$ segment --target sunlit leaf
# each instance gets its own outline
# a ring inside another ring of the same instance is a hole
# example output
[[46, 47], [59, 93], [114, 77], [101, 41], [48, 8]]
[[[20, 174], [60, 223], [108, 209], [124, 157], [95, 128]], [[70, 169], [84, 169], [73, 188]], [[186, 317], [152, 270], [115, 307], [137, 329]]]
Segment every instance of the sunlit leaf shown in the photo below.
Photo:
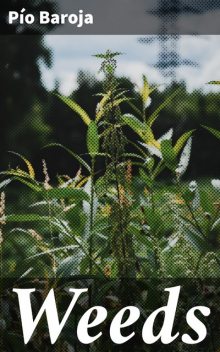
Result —
[[32, 183], [25, 179], [21, 177], [15, 177], [14, 180], [16, 180], [25, 185], [31, 189], [37, 192], [38, 192], [42, 189], [41, 188], [37, 183]]
[[25, 163], [28, 169], [29, 175], [33, 180], [35, 177], [35, 172], [32, 165], [25, 157], [20, 154], [13, 151], [9, 151], [9, 153], [13, 154], [21, 158]]
[[182, 152], [178, 166], [176, 170], [176, 173], [180, 176], [181, 176], [186, 172], [189, 162], [191, 153], [192, 141], [192, 137], [190, 137], [187, 142]]
[[173, 134], [173, 130], [172, 128], [169, 130], [163, 135], [158, 139], [159, 144], [160, 143], [165, 140], [170, 140], [172, 138]]
[[161, 159], [162, 159], [162, 154], [159, 148], [151, 144], [148, 144], [140, 142], [138, 143], [140, 144], [146, 148], [151, 155], [155, 155]]
[[7, 179], [3, 181], [0, 183], [0, 191], [3, 187], [4, 189], [7, 185], [11, 183], [12, 179]]
[[213, 179], [211, 182], [212, 185], [215, 189], [220, 190], [220, 179]]
[[148, 119], [148, 123], [151, 127], [152, 125], [158, 117], [160, 112], [167, 106], [169, 105], [175, 96], [179, 93], [181, 88], [178, 89], [174, 92], [159, 106]]
[[85, 110], [79, 105], [74, 101], [71, 99], [67, 97], [56, 94], [57, 97], [61, 100], [70, 108], [78, 114], [86, 125], [90, 125], [88, 124], [92, 121], [91, 120], [89, 116]]
[[144, 124], [144, 134], [143, 138], [145, 143], [152, 145], [153, 145], [159, 148], [159, 143], [155, 140], [153, 132], [151, 128], [148, 124]]
[[157, 89], [157, 86], [151, 87], [148, 82], [147, 78], [144, 74], [143, 77], [143, 86], [140, 92], [140, 93], [145, 107], [148, 100], [149, 98], [150, 100], [150, 94]]
[[147, 103], [146, 102], [149, 96], [151, 91], [150, 87], [148, 83], [147, 77], [144, 74], [143, 77], [143, 87], [141, 91], [141, 95], [143, 103]]
[[111, 91], [110, 91], [106, 93], [98, 104], [97, 107], [96, 117], [96, 121], [99, 121], [101, 119], [105, 112], [105, 109], [104, 108], [106, 104], [110, 98], [110, 97], [112, 93]]
[[131, 114], [126, 114], [122, 116], [122, 118], [123, 122], [129, 126], [132, 130], [140, 136], [143, 137], [144, 129], [144, 124], [138, 119], [133, 115]]
[[186, 132], [178, 139], [178, 140], [175, 145], [174, 148], [176, 155], [178, 155], [178, 154], [181, 150], [187, 141], [191, 136], [192, 134], [195, 130], [191, 130]]

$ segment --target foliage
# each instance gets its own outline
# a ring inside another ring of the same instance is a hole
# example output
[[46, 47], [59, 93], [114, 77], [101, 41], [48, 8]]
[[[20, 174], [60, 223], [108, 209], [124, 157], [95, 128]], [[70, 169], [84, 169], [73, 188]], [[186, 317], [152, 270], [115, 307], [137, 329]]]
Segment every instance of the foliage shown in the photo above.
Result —
[[[37, 153], [40, 144], [44, 144], [51, 131], [45, 120], [47, 93], [41, 80], [41, 64], [45, 64], [47, 67], [51, 67], [52, 59], [51, 52], [45, 45], [43, 41], [43, 37], [39, 26], [20, 25], [17, 23], [12, 26], [5, 22], [8, 16], [4, 15], [0, 24], [2, 33], [10, 33], [0, 37], [1, 52], [0, 59], [0, 79], [2, 83], [0, 89], [0, 100], [2, 124], [4, 120], [4, 128], [1, 128], [0, 133], [1, 145], [0, 149], [1, 159], [1, 165], [7, 166], [7, 162], [6, 151], [10, 149], [16, 150], [19, 144], [21, 153], [27, 152], [27, 143], [32, 146], [28, 151], [28, 157]], [[28, 9], [32, 14], [42, 10], [54, 11], [54, 3], [47, 0], [35, 0], [31, 1], [25, 0], [9, 0], [2, 5], [2, 14], [7, 13], [10, 8], [20, 12], [22, 8]], [[50, 23], [44, 27], [49, 30], [52, 28]], [[17, 33], [29, 35], [17, 36]], [[30, 34], [31, 30], [33, 35]]]
[[[37, 180], [34, 168], [28, 160], [21, 155], [15, 153], [26, 164], [27, 172], [20, 168], [10, 169], [2, 174], [8, 177], [0, 184], [2, 189], [14, 181], [19, 181], [35, 193], [35, 201], [27, 212], [2, 215], [2, 227], [11, 232], [10, 239], [6, 236], [4, 240], [6, 245], [4, 267], [4, 272], [11, 276], [22, 276], [26, 272], [32, 274], [43, 274], [59, 276], [92, 275], [104, 277], [170, 277], [219, 276], [219, 219], [218, 188], [210, 185], [198, 184], [195, 180], [189, 183], [183, 182], [182, 178], [188, 167], [191, 155], [193, 129], [185, 132], [175, 141], [173, 128], [157, 139], [152, 129], [161, 111], [178, 96], [178, 90], [172, 94], [153, 112], [149, 113], [149, 100], [156, 87], [151, 87], [143, 75], [143, 85], [140, 89], [141, 109], [135, 107], [135, 100], [127, 96], [127, 91], [119, 87], [115, 72], [117, 64], [115, 55], [109, 52], [103, 56], [96, 56], [102, 59], [101, 70], [104, 74], [103, 92], [98, 94], [100, 101], [97, 106], [95, 116], [89, 116], [81, 106], [73, 100], [58, 96], [71, 109], [78, 114], [86, 126], [87, 153], [91, 161], [88, 162], [68, 148], [55, 143], [46, 147], [63, 147], [80, 165], [75, 177], [58, 175], [58, 185], [53, 185], [50, 181], [45, 161], [43, 161], [44, 182]], [[167, 169], [171, 174], [171, 186], [162, 186], [157, 177]], [[122, 113], [120, 106], [125, 103], [134, 107], [134, 114]], [[17, 267], [15, 258], [20, 251], [24, 252], [25, 262]], [[131, 141], [125, 136], [128, 128], [136, 135], [136, 140]], [[96, 166], [99, 158], [104, 160], [105, 170], [100, 171]], [[16, 243], [13, 260], [6, 256], [11, 250], [12, 243]], [[22, 242], [33, 243], [27, 254]], [[129, 152], [130, 143], [136, 152]], [[207, 265], [211, 258], [212, 265]]]
[[[156, 87], [151, 87], [144, 75], [139, 94], [132, 95], [119, 84], [115, 74], [117, 64], [116, 59], [119, 53], [98, 54], [97, 58], [102, 59], [101, 70], [105, 76], [102, 92], [97, 94], [99, 101], [94, 115], [87, 113], [86, 108], [71, 98], [55, 95], [56, 99], [63, 102], [78, 120], [85, 125], [85, 142], [87, 150], [86, 155], [81, 155], [59, 143], [53, 143], [46, 146], [47, 149], [61, 149], [77, 163], [78, 169], [75, 175], [58, 175], [56, 185], [50, 178], [45, 160], [42, 161], [43, 180], [39, 179], [39, 174], [28, 159], [21, 154], [13, 153], [15, 157], [20, 159], [26, 169], [19, 167], [9, 169], [1, 173], [3, 179], [0, 185], [1, 196], [0, 203], [0, 241], [2, 261], [1, 274], [5, 277], [15, 279], [17, 285], [23, 280], [39, 277], [46, 278], [42, 284], [48, 289], [48, 277], [55, 281], [55, 287], [62, 288], [62, 278], [86, 280], [90, 288], [90, 302], [96, 303], [100, 294], [107, 300], [111, 307], [111, 315], [116, 312], [120, 301], [134, 303], [141, 301], [149, 311], [160, 302], [158, 295], [152, 292], [152, 284], [142, 280], [146, 278], [159, 280], [160, 287], [163, 277], [174, 280], [178, 278], [219, 278], [220, 270], [220, 205], [219, 201], [220, 179], [185, 182], [183, 177], [189, 166], [194, 143], [193, 137], [195, 129], [185, 130], [177, 139], [173, 127], [159, 137], [155, 134], [154, 127], [161, 112], [179, 97], [179, 90], [171, 93], [154, 111], [150, 111], [150, 102], [151, 94], [156, 92]], [[10, 211], [5, 201], [12, 182], [23, 186], [20, 194], [24, 196], [22, 210]], [[10, 336], [6, 335], [12, 346], [22, 346], [18, 335], [14, 334]], [[105, 339], [97, 346], [92, 346], [94, 351], [103, 350], [107, 343]], [[145, 350], [136, 342], [133, 351], [152, 351], [150, 347]], [[90, 278], [103, 279], [98, 290]], [[77, 345], [68, 333], [67, 342], [77, 350]], [[133, 113], [127, 113], [123, 109], [124, 104], [132, 108]], [[218, 138], [220, 131], [205, 127]], [[159, 178], [165, 171], [169, 177], [166, 181]], [[151, 298], [146, 302], [142, 293], [146, 291]], [[45, 347], [45, 342], [37, 335], [38, 343]], [[103, 160], [104, 167], [100, 170], [99, 159]], [[62, 344], [58, 344], [57, 351], [62, 350]], [[23, 189], [28, 190], [26, 200]], [[195, 293], [189, 292], [192, 301]], [[68, 324], [75, 326], [75, 319]], [[119, 351], [125, 351], [127, 347], [122, 347]], [[130, 131], [135, 138], [130, 139]], [[110, 281], [104, 279], [119, 279]], [[77, 310], [82, 311], [81, 305]]]

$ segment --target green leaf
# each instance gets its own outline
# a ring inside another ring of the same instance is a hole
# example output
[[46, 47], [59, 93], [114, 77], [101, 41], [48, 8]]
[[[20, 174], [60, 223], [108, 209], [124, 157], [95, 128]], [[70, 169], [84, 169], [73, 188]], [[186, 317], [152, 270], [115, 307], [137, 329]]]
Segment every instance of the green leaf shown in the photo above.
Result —
[[3, 181], [0, 183], [0, 189], [4, 188], [9, 184], [11, 183], [12, 179], [7, 179]]
[[14, 176], [17, 177], [25, 178], [29, 180], [31, 179], [33, 182], [34, 180], [30, 178], [30, 175], [26, 172], [22, 170], [17, 168], [16, 170], [11, 169], [7, 171], [4, 171], [0, 172], [0, 175]]
[[71, 277], [75, 275], [79, 275], [80, 273], [80, 263], [84, 256], [84, 255], [80, 249], [78, 248], [77, 247], [74, 251], [73, 255], [70, 256], [62, 260], [59, 265], [57, 269], [57, 275], [61, 277]]
[[67, 97], [62, 96], [57, 94], [55, 94], [59, 99], [63, 101], [66, 105], [78, 114], [86, 125], [89, 125], [91, 121], [90, 117], [89, 116], [85, 110], [79, 105], [74, 101], [71, 99]]
[[131, 114], [126, 114], [122, 116], [122, 118], [123, 122], [128, 125], [131, 129], [141, 137], [143, 137], [144, 129], [144, 124], [133, 115]]
[[220, 85], [220, 81], [211, 81], [206, 84], [219, 85]]
[[144, 142], [147, 144], [152, 144], [156, 147], [158, 148], [159, 146], [154, 137], [154, 136], [153, 132], [151, 128], [148, 124], [144, 124]]
[[[15, 177], [8, 179], [0, 183], [0, 189], [6, 187], [10, 182], [15, 181], [19, 181], [19, 182], [24, 184], [33, 190], [38, 192], [39, 190], [40, 192], [41, 188], [35, 180], [31, 179], [31, 181], [28, 181], [30, 180], [30, 176], [27, 174], [23, 176], [18, 176], [17, 173], [11, 173], [9, 170], [8, 174], [6, 171], [5, 173], [6, 175], [9, 174]], [[26, 179], [27, 177], [28, 179], [27, 181]], [[36, 183], [33, 183], [34, 182]]]
[[25, 157], [18, 153], [11, 151], [8, 152], [12, 154], [13, 154], [21, 158], [25, 163], [28, 169], [29, 175], [32, 179], [35, 179], [35, 172], [32, 165]]
[[147, 103], [146, 102], [150, 94], [151, 89], [150, 88], [147, 78], [144, 74], [143, 76], [143, 87], [141, 91], [141, 95], [143, 103]]
[[69, 198], [74, 199], [75, 202], [79, 202], [84, 200], [89, 201], [89, 196], [83, 189], [69, 188], [51, 188], [53, 189], [46, 190], [42, 190], [40, 193], [45, 197], [51, 199], [58, 199]]
[[104, 114], [105, 113], [106, 113], [112, 110], [113, 107], [118, 107], [121, 103], [126, 102], [127, 102], [132, 99], [131, 98], [124, 97], [117, 99], [113, 100], [115, 101], [109, 103], [105, 105], [105, 108], [101, 110], [102, 113], [100, 117], [99, 116], [99, 120]]
[[139, 109], [130, 101], [127, 102], [130, 107], [142, 118], [143, 116], [143, 112]]
[[149, 188], [152, 188], [153, 184], [154, 181], [141, 169], [140, 170], [140, 176], [141, 178], [146, 184]]
[[176, 156], [174, 149], [173, 149], [171, 140], [163, 140], [161, 143], [161, 150], [163, 158], [164, 161], [166, 165], [171, 171], [175, 171], [176, 167], [177, 167], [177, 163]]
[[122, 53], [120, 52], [112, 52], [109, 50], [108, 49], [106, 53], [100, 53], [93, 55], [94, 57], [106, 60], [114, 58], [114, 57], [122, 55]]
[[202, 127], [210, 132], [216, 137], [219, 139], [220, 139], [220, 131], [216, 129], [202, 125]]
[[186, 190], [183, 194], [182, 196], [186, 203], [191, 203], [193, 200], [195, 196], [195, 191]]
[[135, 158], [137, 158], [142, 160], [145, 161], [145, 158], [143, 156], [133, 153], [124, 153], [123, 156], [127, 158], [132, 158], [130, 159]]
[[201, 235], [194, 230], [194, 232], [191, 228], [190, 230], [189, 225], [186, 230], [185, 232], [184, 230], [184, 235], [186, 239], [190, 246], [194, 247], [195, 249], [200, 251], [201, 252], [208, 252], [209, 250], [209, 243], [206, 241], [204, 239]]
[[111, 104], [110, 102], [110, 109], [112, 109], [112, 106], [115, 107], [119, 106], [121, 103], [130, 101], [132, 99], [127, 97], [123, 97], [118, 99], [117, 99]]
[[49, 217], [47, 216], [43, 216], [36, 214], [31, 213], [29, 214], [11, 214], [6, 216], [6, 222], [27, 222], [44, 221], [48, 221], [49, 219]]
[[151, 87], [150, 86], [148, 82], [147, 78], [144, 74], [143, 77], [143, 86], [140, 93], [142, 98], [143, 103], [145, 104], [147, 101], [151, 93], [157, 89], [157, 86]]
[[99, 152], [99, 140], [98, 129], [96, 124], [93, 120], [89, 125], [87, 135], [87, 146], [89, 154], [94, 156], [95, 155]]
[[112, 94], [111, 90], [109, 91], [105, 94], [104, 94], [102, 99], [101, 100], [98, 105], [98, 109], [99, 108], [96, 114], [96, 121], [99, 121], [101, 119], [105, 112], [105, 106], [110, 98], [111, 94]]
[[38, 192], [42, 189], [41, 188], [37, 183], [35, 184], [32, 183], [21, 177], [15, 177], [14, 180], [16, 180], [20, 182], [21, 183], [22, 183], [27, 186], [31, 189], [37, 192]]
[[181, 88], [179, 88], [171, 94], [159, 107], [155, 110], [153, 114], [149, 117], [148, 122], [148, 123], [151, 127], [152, 125], [157, 118], [159, 114], [165, 107], [169, 105], [172, 100], [179, 92]]
[[91, 172], [91, 169], [89, 165], [78, 155], [72, 151], [68, 148], [62, 145], [63, 144], [56, 143], [52, 143], [48, 145], [43, 148], [52, 147], [59, 147], [63, 149], [69, 153], [71, 155], [83, 166], [90, 172]]
[[46, 250], [44, 252], [38, 253], [29, 257], [28, 259], [32, 259], [38, 257], [46, 255], [51, 255], [49, 254], [57, 252], [62, 251], [60, 252], [64, 251], [75, 250], [77, 248], [79, 248], [79, 246], [75, 245], [65, 245], [67, 246], [59, 247], [55, 248]]
[[191, 130], [186, 132], [178, 139], [178, 140], [175, 145], [174, 148], [174, 150], [176, 154], [177, 156], [178, 154], [181, 150], [187, 141], [191, 136], [192, 134], [195, 130]]

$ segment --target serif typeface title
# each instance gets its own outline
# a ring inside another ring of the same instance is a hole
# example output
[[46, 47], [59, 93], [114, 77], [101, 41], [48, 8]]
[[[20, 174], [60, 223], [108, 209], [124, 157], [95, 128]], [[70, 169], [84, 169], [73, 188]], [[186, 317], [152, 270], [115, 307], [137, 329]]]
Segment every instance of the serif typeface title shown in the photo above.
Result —
[[93, 24], [94, 20], [93, 15], [85, 13], [83, 10], [79, 10], [78, 13], [64, 14], [51, 14], [47, 11], [40, 11], [38, 15], [35, 15], [27, 12], [24, 7], [20, 12], [14, 11], [9, 11], [8, 18], [8, 22], [10, 25], [17, 24], [24, 25], [24, 24], [28, 25], [32, 25], [37, 22], [42, 25], [51, 24], [51, 25], [70, 24], [75, 26], [79, 28], [83, 27], [85, 25], [89, 25]]
[[[145, 318], [142, 329], [142, 338], [145, 343], [150, 345], [160, 341], [162, 344], [167, 345], [175, 341], [181, 341], [185, 344], [190, 345], [196, 345], [203, 341], [207, 335], [207, 331], [206, 324], [203, 320], [211, 314], [210, 308], [203, 306], [195, 306], [186, 311], [186, 317], [187, 333], [180, 333], [174, 325], [175, 318], [178, 306], [181, 286], [170, 287], [164, 289], [168, 294], [167, 304], [155, 310]], [[106, 319], [110, 317], [109, 334], [112, 342], [116, 344], [121, 345], [132, 339], [135, 334], [134, 328], [141, 315], [141, 311], [138, 307], [130, 305], [123, 308], [116, 312], [114, 316], [110, 315], [106, 308], [102, 306], [94, 306], [85, 311], [80, 318], [76, 330], [78, 340], [83, 344], [87, 345], [92, 343], [101, 337], [102, 333], [102, 323], [105, 323]], [[18, 298], [24, 341], [25, 345], [29, 342], [42, 316], [46, 313], [47, 321], [51, 344], [56, 342], [64, 327], [76, 304], [82, 295], [88, 294], [88, 288], [77, 289], [73, 288], [68, 289], [70, 296], [70, 302], [68, 307], [61, 320], [59, 320], [59, 315], [57, 308], [54, 291], [53, 289], [50, 290], [35, 318], [33, 318], [32, 305], [32, 294], [37, 290], [24, 288], [20, 289], [12, 289], [17, 294]], [[155, 323], [158, 317], [162, 312], [163, 316], [163, 323], [159, 332], [155, 333]], [[96, 326], [96, 334], [90, 330]], [[129, 334], [123, 329], [129, 327]], [[202, 321], [197, 317], [201, 317]]]

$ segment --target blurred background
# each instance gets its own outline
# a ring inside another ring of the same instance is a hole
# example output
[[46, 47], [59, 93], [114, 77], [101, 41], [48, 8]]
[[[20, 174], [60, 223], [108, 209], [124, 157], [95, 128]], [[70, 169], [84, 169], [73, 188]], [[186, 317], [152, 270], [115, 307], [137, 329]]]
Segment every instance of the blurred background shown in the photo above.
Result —
[[[108, 50], [122, 52], [123, 56], [119, 56], [117, 73], [121, 86], [129, 90], [128, 95], [136, 95], [138, 100], [138, 88], [141, 84], [143, 73], [147, 76], [149, 83], [158, 85], [158, 90], [153, 94], [149, 112], [153, 111], [171, 92], [181, 86], [182, 90], [167, 108], [163, 110], [154, 128], [156, 136], [160, 136], [170, 128], [174, 128], [176, 138], [187, 130], [195, 128], [196, 132], [193, 141], [191, 165], [186, 178], [211, 177], [219, 177], [219, 162], [218, 141], [200, 126], [204, 124], [215, 128], [220, 128], [220, 87], [206, 85], [208, 81], [220, 79], [220, 36], [172, 35], [131, 36], [73, 35], [27, 35], [17, 36], [12, 34], [0, 36], [1, 51], [0, 56], [0, 114], [1, 118], [0, 139], [0, 171], [4, 170], [9, 166], [16, 166], [18, 161], [6, 152], [12, 150], [22, 154], [32, 161], [37, 169], [41, 169], [41, 158], [46, 159], [51, 177], [61, 174], [73, 175], [79, 166], [62, 151], [41, 149], [50, 142], [60, 142], [78, 154], [86, 154], [85, 135], [85, 127], [79, 118], [53, 94], [58, 93], [74, 98], [93, 118], [99, 98], [95, 94], [102, 91], [102, 75], [98, 73], [100, 63], [91, 55]], [[124, 112], [131, 112], [129, 106], [125, 104], [121, 107]], [[16, 25], [13, 32], [16, 33]]]

